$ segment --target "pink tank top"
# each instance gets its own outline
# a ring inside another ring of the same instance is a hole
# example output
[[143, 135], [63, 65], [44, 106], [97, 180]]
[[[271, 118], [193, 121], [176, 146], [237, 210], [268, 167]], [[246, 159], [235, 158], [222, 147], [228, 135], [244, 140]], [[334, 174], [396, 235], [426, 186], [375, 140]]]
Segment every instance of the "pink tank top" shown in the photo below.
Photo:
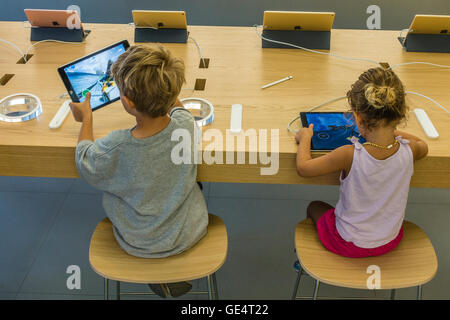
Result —
[[352, 139], [355, 148], [351, 170], [343, 180], [341, 174], [340, 198], [335, 210], [336, 220], [336, 227], [341, 237], [345, 240], [353, 243], [357, 246], [363, 248], [373, 248], [381, 246], [393, 240], [398, 234], [403, 222], [411, 177], [413, 173], [413, 155], [408, 141], [400, 137], [395, 137], [400, 143], [398, 151], [385, 160], [378, 160], [371, 156], [361, 144], [356, 139]]

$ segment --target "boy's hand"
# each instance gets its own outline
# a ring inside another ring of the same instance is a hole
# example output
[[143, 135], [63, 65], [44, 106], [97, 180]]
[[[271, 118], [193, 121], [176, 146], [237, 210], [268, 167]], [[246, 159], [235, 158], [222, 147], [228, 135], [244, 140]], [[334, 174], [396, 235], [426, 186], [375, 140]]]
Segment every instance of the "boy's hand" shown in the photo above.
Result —
[[313, 124], [310, 124], [308, 128], [301, 128], [297, 133], [295, 137], [297, 144], [300, 144], [301, 141], [305, 139], [311, 140], [311, 139], [313, 135]]
[[90, 91], [88, 94], [87, 92], [86, 98], [83, 102], [79, 103], [73, 103], [73, 102], [68, 105], [70, 106], [74, 119], [78, 122], [82, 122], [88, 117], [92, 116], [92, 111], [90, 101], [91, 95]]

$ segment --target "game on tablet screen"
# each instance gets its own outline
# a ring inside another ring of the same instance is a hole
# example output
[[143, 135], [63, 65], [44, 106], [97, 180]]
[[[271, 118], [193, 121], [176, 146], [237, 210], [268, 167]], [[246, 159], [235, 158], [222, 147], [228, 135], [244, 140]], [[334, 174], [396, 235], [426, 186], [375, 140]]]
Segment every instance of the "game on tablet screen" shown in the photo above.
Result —
[[65, 68], [64, 71], [71, 85], [73, 90], [80, 102], [84, 101], [88, 92], [91, 92], [91, 107], [94, 109], [109, 102], [116, 100], [120, 97], [119, 90], [111, 74], [111, 66], [126, 49], [123, 45], [119, 45], [110, 49], [88, 58]]
[[350, 113], [306, 113], [306, 117], [308, 124], [314, 124], [314, 131], [312, 139], [312, 145], [315, 150], [333, 150], [344, 145], [351, 144], [350, 138], [354, 136], [358, 138], [361, 143], [365, 142], [364, 138], [359, 134], [353, 115]]

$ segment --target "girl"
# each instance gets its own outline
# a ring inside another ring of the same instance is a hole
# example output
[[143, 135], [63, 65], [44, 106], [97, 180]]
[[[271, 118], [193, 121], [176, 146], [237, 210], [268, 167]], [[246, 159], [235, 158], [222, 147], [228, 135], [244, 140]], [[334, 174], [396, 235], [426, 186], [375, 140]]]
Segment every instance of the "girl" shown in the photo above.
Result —
[[340, 197], [336, 208], [319, 200], [311, 202], [307, 209], [307, 216], [314, 221], [320, 240], [327, 249], [337, 254], [348, 257], [364, 257], [382, 255], [394, 249], [403, 237], [402, 223], [404, 218], [410, 182], [413, 171], [413, 162], [426, 156], [428, 152], [427, 144], [415, 136], [396, 130], [399, 123], [405, 119], [408, 109], [405, 100], [405, 90], [400, 80], [393, 71], [381, 68], [374, 68], [363, 73], [347, 93], [348, 100], [359, 130], [367, 142], [361, 145], [356, 138], [352, 138], [353, 145], [343, 146], [324, 156], [312, 159], [310, 149], [311, 140], [313, 133], [313, 124], [308, 128], [303, 128], [296, 134], [296, 140], [299, 145], [297, 156], [297, 173], [303, 177], [313, 177], [340, 171]]

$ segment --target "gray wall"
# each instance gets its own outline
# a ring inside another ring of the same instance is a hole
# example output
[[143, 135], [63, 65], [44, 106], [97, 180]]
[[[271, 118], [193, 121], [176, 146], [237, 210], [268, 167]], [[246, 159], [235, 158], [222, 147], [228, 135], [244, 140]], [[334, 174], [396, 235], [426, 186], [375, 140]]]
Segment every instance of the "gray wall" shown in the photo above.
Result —
[[173, 10], [183, 10], [187, 12], [188, 24], [195, 25], [224, 25], [247, 26], [255, 24], [262, 24], [263, 10], [329, 11], [337, 12], [334, 28], [344, 28], [365, 29], [368, 15], [366, 11], [368, 6], [374, 4], [381, 7], [381, 28], [397, 30], [407, 28], [415, 14], [450, 14], [450, 0], [333, 0], [183, 0], [0, 0], [0, 20], [17, 20], [22, 21], [27, 20], [22, 9], [29, 8], [56, 9], [65, 9], [72, 4], [80, 5], [82, 12], [82, 21], [87, 22], [120, 23], [131, 22], [131, 9]]

